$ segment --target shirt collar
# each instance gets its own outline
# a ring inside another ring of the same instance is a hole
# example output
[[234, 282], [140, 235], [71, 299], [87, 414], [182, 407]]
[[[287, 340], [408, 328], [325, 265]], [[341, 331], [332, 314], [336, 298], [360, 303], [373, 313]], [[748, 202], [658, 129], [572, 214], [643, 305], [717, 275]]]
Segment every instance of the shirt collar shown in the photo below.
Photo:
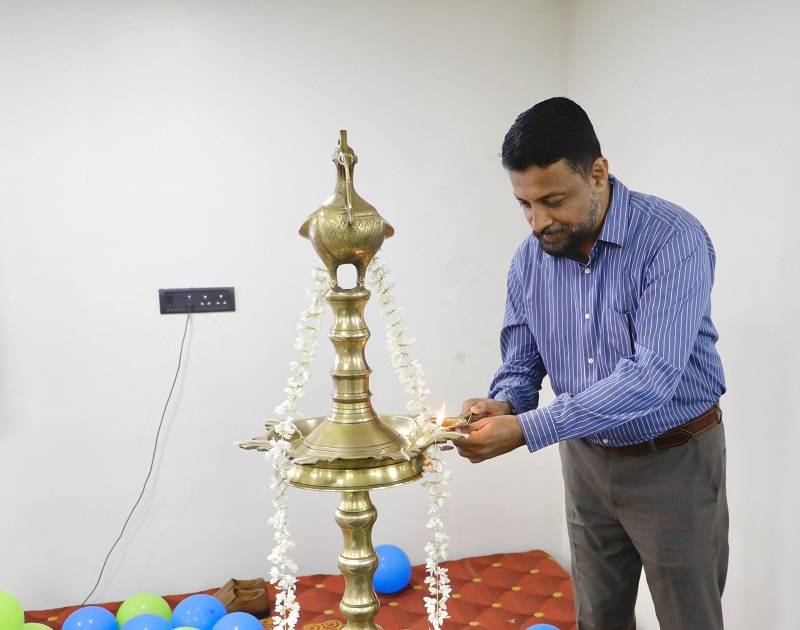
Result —
[[610, 202], [598, 240], [613, 243], [620, 246], [624, 246], [628, 230], [629, 216], [629, 189], [613, 175], [609, 174], [608, 179], [612, 189]]

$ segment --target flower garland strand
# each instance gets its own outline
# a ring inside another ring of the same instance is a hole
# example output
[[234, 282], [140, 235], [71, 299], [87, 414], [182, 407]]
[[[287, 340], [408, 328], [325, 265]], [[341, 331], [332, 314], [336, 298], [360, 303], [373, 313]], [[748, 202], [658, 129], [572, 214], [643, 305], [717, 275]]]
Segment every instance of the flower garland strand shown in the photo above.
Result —
[[275, 426], [275, 433], [280, 436], [271, 450], [273, 475], [271, 486], [273, 492], [272, 503], [276, 513], [268, 520], [273, 527], [275, 544], [268, 558], [271, 565], [268, 581], [276, 587], [276, 596], [272, 620], [274, 629], [293, 630], [299, 618], [300, 606], [295, 594], [297, 564], [287, 556], [289, 552], [296, 545], [289, 536], [285, 497], [288, 484], [288, 472], [292, 464], [288, 455], [289, 439], [294, 431], [294, 426], [287, 432], [283, 422]]
[[447, 558], [447, 549], [449, 537], [445, 532], [441, 514], [441, 508], [450, 493], [445, 490], [452, 476], [452, 471], [440, 456], [440, 449], [437, 442], [425, 451], [429, 461], [428, 477], [422, 485], [427, 487], [431, 502], [428, 512], [429, 518], [426, 527], [433, 531], [433, 539], [426, 544], [425, 550], [427, 558], [425, 582], [428, 586], [430, 597], [423, 598], [430, 623], [435, 630], [439, 630], [449, 615], [447, 611], [447, 602], [450, 597], [451, 589], [447, 568], [441, 565]]
[[408, 348], [417, 341], [410, 337], [404, 321], [404, 311], [397, 303], [392, 292], [395, 285], [389, 278], [389, 270], [376, 254], [367, 271], [368, 286], [376, 293], [381, 309], [381, 313], [386, 319], [385, 323], [386, 337], [391, 363], [404, 389], [411, 397], [407, 404], [407, 408], [415, 417], [424, 414], [425, 422], [429, 422], [431, 410], [426, 401], [430, 391], [425, 380], [424, 371], [420, 362], [411, 356]]
[[291, 438], [296, 431], [293, 421], [303, 417], [296, 404], [303, 395], [309, 376], [316, 349], [319, 345], [318, 337], [325, 294], [330, 285], [327, 271], [315, 266], [311, 274], [315, 284], [306, 292], [310, 300], [309, 305], [301, 314], [296, 327], [297, 333], [294, 348], [300, 351], [299, 360], [290, 362], [290, 373], [285, 390], [287, 397], [274, 411], [283, 419], [274, 424], [274, 437], [270, 440], [271, 448], [266, 456], [272, 458], [273, 477], [271, 487], [273, 494], [272, 503], [276, 513], [268, 520], [274, 529], [274, 546], [268, 558], [270, 565], [270, 583], [276, 586], [276, 596], [272, 620], [274, 630], [294, 630], [300, 614], [300, 606], [295, 593], [297, 565], [287, 555], [296, 546], [290, 537], [286, 512], [286, 491], [289, 485], [288, 476], [291, 465], [289, 454]]
[[[368, 279], [371, 289], [377, 293], [382, 315], [386, 318], [386, 338], [392, 365], [405, 391], [412, 396], [407, 405], [409, 411], [416, 416], [416, 422], [419, 429], [427, 431], [431, 421], [431, 410], [427, 401], [430, 391], [425, 380], [424, 371], [420, 362], [411, 356], [408, 348], [416, 341], [409, 336], [404, 320], [402, 308], [398, 305], [392, 292], [394, 285], [389, 278], [389, 269], [376, 256], [368, 268]], [[448, 537], [444, 530], [441, 509], [449, 493], [446, 489], [453, 472], [442, 458], [438, 442], [434, 442], [425, 452], [428, 475], [423, 485], [427, 490], [430, 498], [429, 517], [426, 527], [432, 530], [433, 538], [425, 546], [427, 575], [425, 579], [430, 595], [423, 598], [429, 621], [434, 630], [440, 630], [448, 617], [447, 604], [451, 591], [447, 569], [440, 564], [447, 559]]]

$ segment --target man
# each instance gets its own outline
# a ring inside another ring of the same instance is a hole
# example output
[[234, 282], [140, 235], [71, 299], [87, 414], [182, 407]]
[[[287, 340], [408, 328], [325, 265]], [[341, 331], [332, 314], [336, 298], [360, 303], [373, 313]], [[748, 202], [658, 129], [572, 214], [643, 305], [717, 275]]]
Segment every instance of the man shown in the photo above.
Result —
[[[583, 109], [567, 98], [552, 98], [522, 113], [505, 136], [501, 155], [514, 193], [533, 232], [515, 252], [508, 275], [506, 308], [501, 336], [502, 364], [493, 381], [488, 398], [467, 400], [463, 407], [481, 419], [471, 424], [468, 438], [457, 442], [459, 452], [475, 464], [525, 445], [533, 452], [558, 442], [561, 455], [579, 630], [629, 630], [635, 628], [634, 607], [643, 566], [661, 627], [667, 630], [714, 630], [723, 628], [721, 602], [728, 562], [728, 518], [725, 483], [725, 442], [718, 402], [725, 389], [722, 366], [715, 347], [718, 336], [709, 314], [716, 253], [699, 220], [669, 201], [632, 191], [610, 174], [591, 123]], [[546, 373], [557, 396], [551, 404], [538, 408], [538, 392]]]

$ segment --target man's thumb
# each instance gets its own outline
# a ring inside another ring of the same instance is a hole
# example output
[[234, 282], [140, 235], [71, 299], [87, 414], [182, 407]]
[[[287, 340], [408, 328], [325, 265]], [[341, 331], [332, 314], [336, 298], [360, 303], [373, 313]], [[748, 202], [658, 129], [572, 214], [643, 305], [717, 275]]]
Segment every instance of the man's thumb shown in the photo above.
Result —
[[472, 404], [469, 410], [472, 413], [476, 415], [485, 413], [488, 411], [486, 402], [482, 400], [476, 402]]

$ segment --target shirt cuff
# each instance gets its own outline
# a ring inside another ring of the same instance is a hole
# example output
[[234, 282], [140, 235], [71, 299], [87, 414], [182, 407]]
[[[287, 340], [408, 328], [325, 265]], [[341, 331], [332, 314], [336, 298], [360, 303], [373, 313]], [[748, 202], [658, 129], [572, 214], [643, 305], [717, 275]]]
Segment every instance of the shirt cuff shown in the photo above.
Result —
[[534, 452], [559, 441], [555, 423], [551, 413], [547, 406], [516, 415], [522, 428], [526, 443], [530, 452]]

